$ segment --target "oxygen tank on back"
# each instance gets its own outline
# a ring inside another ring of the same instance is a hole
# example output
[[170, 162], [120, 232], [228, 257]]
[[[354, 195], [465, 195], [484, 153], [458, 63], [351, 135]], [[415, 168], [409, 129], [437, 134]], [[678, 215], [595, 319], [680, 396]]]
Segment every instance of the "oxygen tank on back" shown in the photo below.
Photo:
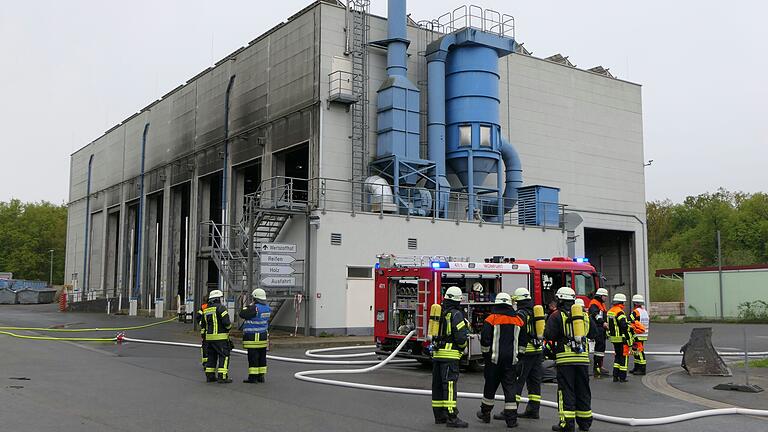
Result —
[[436, 303], [430, 307], [430, 313], [428, 327], [427, 335], [431, 338], [438, 336], [441, 316], [442, 314], [442, 308], [440, 304]]
[[535, 329], [535, 333], [537, 338], [542, 339], [543, 337], [545, 325], [545, 319], [544, 310], [542, 305], [535, 305], [533, 308], [534, 323]]
[[578, 340], [585, 337], [586, 333], [585, 328], [584, 314], [582, 306], [578, 304], [573, 304], [571, 308], [571, 318], [573, 326], [573, 334], [574, 338]]

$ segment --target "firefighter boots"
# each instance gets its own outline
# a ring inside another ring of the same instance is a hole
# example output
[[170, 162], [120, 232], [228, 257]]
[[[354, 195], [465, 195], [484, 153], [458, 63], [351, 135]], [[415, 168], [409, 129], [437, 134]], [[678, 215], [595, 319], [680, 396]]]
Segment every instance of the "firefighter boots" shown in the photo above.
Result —
[[476, 414], [478, 419], [482, 421], [484, 423], [490, 423], [491, 417], [491, 413], [493, 406], [491, 405], [481, 404], [481, 408], [480, 409]]

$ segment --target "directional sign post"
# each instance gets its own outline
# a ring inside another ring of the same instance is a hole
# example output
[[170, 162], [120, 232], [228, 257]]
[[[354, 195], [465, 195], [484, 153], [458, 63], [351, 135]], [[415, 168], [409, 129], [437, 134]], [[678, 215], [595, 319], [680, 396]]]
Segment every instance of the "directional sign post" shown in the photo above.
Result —
[[296, 285], [296, 278], [291, 276], [289, 277], [272, 276], [261, 279], [261, 283], [263, 286], [274, 287], [292, 287]]
[[266, 264], [288, 265], [296, 261], [294, 257], [290, 255], [276, 255], [266, 254], [261, 256], [261, 263]]
[[297, 244], [272, 243], [266, 243], [259, 246], [262, 253], [294, 254], [297, 253]]
[[260, 269], [261, 274], [268, 275], [290, 275], [296, 272], [293, 267], [286, 265], [262, 265]]

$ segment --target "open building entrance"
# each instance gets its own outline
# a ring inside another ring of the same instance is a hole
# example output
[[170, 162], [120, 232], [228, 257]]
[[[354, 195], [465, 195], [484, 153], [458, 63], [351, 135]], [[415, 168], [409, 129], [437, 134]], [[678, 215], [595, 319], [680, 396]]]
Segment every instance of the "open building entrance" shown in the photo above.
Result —
[[292, 199], [296, 202], [306, 202], [308, 195], [308, 185], [307, 181], [309, 174], [309, 143], [305, 143], [297, 145], [273, 155], [274, 165], [274, 172], [276, 176], [286, 178], [285, 183], [276, 186], [282, 186], [291, 181], [292, 187]]
[[624, 293], [628, 299], [637, 292], [635, 244], [634, 232], [589, 228], [584, 228], [585, 244], [585, 256], [589, 258], [590, 262], [602, 276], [601, 286], [607, 288], [611, 297], [617, 293]]
[[[211, 258], [212, 244], [221, 242], [221, 238], [208, 225], [200, 225], [199, 252], [197, 279], [199, 283], [194, 288], [199, 291], [195, 294], [195, 299], [207, 298], [208, 291], [219, 288], [219, 269]], [[199, 199], [198, 209], [200, 221], [210, 221], [219, 226], [222, 222], [222, 173], [218, 172], [199, 179]]]
[[[172, 188], [172, 214], [177, 215], [172, 220], [172, 233], [173, 255], [172, 275], [173, 281], [172, 300], [176, 302], [178, 298], [182, 304], [192, 294], [188, 291], [189, 287], [189, 258], [188, 254], [190, 242], [194, 240], [189, 237], [190, 212], [190, 192], [191, 184], [187, 182]], [[173, 303], [170, 307], [179, 307], [178, 303]]]

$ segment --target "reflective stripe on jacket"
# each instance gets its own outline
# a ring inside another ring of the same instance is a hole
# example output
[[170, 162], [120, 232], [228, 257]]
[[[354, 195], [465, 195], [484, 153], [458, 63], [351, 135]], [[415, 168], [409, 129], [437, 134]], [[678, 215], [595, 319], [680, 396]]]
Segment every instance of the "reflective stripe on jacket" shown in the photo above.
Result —
[[620, 343], [631, 344], [631, 337], [628, 330], [628, 326], [627, 317], [624, 311], [624, 304], [613, 305], [607, 314], [608, 318], [608, 332], [610, 343]]
[[243, 326], [243, 348], [266, 348], [268, 344], [268, 326], [271, 313], [271, 309], [269, 305], [257, 301], [257, 303], [244, 307], [238, 315], [245, 320]]
[[437, 338], [437, 348], [433, 355], [433, 359], [455, 360], [459, 360], [463, 354], [468, 342], [468, 325], [461, 311], [457, 308], [444, 304], [444, 309], [451, 307], [441, 318], [439, 334]]
[[204, 311], [203, 309], [203, 318], [205, 326], [205, 337], [207, 341], [228, 340], [228, 333], [232, 326], [230, 318], [226, 307], [220, 304], [209, 305]]
[[572, 344], [574, 341], [572, 320], [569, 313], [558, 309], [558, 310], [552, 313], [547, 320], [545, 331], [545, 338], [553, 343], [553, 350], [555, 353], [555, 359], [556, 365], [584, 364], [589, 365], [590, 361], [586, 341], [581, 341], [584, 347], [583, 353], [574, 351]]
[[649, 335], [650, 321], [649, 315], [646, 309], [642, 307], [639, 307], [634, 309], [630, 316], [630, 321], [634, 322], [638, 321], [643, 326], [645, 331], [640, 333], [635, 333], [635, 339], [643, 341], [647, 340]]
[[527, 315], [521, 310], [515, 311], [511, 306], [506, 306], [494, 305], [492, 312], [484, 321], [481, 333], [481, 351], [485, 354], [489, 354], [491, 363], [499, 364], [500, 360], [511, 360], [513, 364], [517, 364], [517, 355], [526, 348], [521, 343], [521, 328], [525, 326]]

